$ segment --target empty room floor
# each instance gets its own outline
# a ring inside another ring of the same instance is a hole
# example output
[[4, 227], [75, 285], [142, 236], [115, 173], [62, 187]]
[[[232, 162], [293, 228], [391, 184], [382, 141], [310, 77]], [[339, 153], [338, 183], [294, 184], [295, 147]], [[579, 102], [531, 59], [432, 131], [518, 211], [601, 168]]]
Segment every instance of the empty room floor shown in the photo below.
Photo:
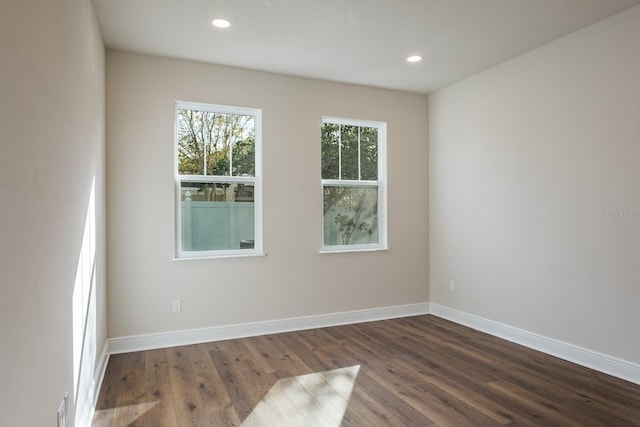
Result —
[[624, 381], [430, 315], [419, 316], [230, 340], [114, 355], [109, 359], [92, 426], [491, 426], [640, 426], [640, 385]]

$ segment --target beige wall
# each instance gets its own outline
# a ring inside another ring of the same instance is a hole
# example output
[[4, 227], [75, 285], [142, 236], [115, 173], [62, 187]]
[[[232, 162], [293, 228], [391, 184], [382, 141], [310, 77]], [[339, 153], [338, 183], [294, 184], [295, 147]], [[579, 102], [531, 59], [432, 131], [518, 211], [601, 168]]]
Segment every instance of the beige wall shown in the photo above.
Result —
[[[108, 50], [107, 57], [107, 107], [109, 335], [113, 337], [171, 331], [426, 302], [427, 296], [427, 96], [312, 80]], [[264, 257], [174, 261], [174, 102], [178, 100], [261, 108], [263, 124]], [[389, 240], [390, 252], [319, 255], [321, 233], [320, 154], [320, 117], [326, 115], [388, 122]], [[171, 300], [182, 299], [182, 314], [171, 313]]]
[[[3, 0], [0, 4], [0, 179], [2, 183], [0, 216], [0, 426], [55, 426], [58, 406], [67, 390], [70, 396], [68, 425], [73, 425], [76, 401], [81, 406], [88, 402], [74, 399], [73, 331], [72, 300], [78, 267], [92, 182], [96, 179], [96, 263], [97, 303], [91, 321], [93, 333], [91, 350], [85, 352], [87, 371], [91, 374], [106, 341], [104, 221], [104, 50], [91, 1], [51, 0], [43, 1]], [[80, 276], [88, 278], [89, 287], [91, 272]]]
[[[430, 146], [430, 301], [637, 363], [640, 362], [640, 311], [637, 306], [640, 299], [640, 166], [640, 7], [636, 7], [431, 95], [429, 100]], [[455, 280], [455, 292], [449, 292], [449, 280]]]

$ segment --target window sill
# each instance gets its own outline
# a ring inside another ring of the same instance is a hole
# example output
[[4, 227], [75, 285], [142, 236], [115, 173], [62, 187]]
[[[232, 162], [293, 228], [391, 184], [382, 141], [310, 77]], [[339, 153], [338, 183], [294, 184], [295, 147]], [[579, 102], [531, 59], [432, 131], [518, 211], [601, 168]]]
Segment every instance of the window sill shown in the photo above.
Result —
[[217, 255], [189, 256], [183, 256], [179, 257], [174, 255], [173, 261], [186, 261], [209, 260], [239, 258], [261, 257], [265, 257], [268, 255], [265, 253], [250, 252], [252, 253], [225, 254]]
[[319, 254], [332, 254], [347, 253], [370, 252], [387, 252], [391, 249], [387, 247], [365, 248], [359, 247], [361, 248], [351, 248], [329, 249], [320, 249]]

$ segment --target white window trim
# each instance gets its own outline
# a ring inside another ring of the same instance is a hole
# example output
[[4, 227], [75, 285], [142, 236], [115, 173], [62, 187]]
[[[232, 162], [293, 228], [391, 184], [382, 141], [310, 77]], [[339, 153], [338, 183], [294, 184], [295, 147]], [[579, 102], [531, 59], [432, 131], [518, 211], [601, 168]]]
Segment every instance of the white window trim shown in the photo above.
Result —
[[[378, 129], [378, 181], [356, 181], [336, 179], [321, 179], [321, 190], [327, 185], [370, 186], [377, 186], [378, 190], [378, 232], [379, 242], [375, 244], [343, 245], [332, 245], [328, 246], [324, 244], [324, 215], [322, 218], [321, 237], [321, 245], [320, 254], [324, 254], [358, 252], [369, 252], [388, 251], [387, 232], [387, 128], [386, 122], [344, 118], [329, 116], [321, 116], [320, 128], [325, 124], [332, 124], [365, 127], [374, 127]], [[324, 202], [324, 191], [320, 191], [320, 200], [321, 212]]]
[[[210, 259], [244, 257], [266, 256], [263, 251], [262, 202], [262, 109], [182, 101], [176, 101], [174, 111], [174, 158], [175, 206], [175, 245], [174, 260]], [[247, 249], [216, 250], [202, 251], [183, 251], [181, 247], [181, 181], [199, 182], [254, 183], [254, 249]], [[208, 112], [247, 115], [254, 115], [255, 147], [255, 177], [233, 176], [221, 176], [179, 175], [178, 170], [178, 113], [179, 109], [195, 109]]]

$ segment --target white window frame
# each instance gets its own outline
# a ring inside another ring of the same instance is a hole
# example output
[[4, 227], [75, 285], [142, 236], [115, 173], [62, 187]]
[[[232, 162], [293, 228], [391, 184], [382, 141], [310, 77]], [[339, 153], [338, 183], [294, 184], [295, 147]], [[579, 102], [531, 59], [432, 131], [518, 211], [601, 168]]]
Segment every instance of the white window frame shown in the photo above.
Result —
[[330, 116], [322, 116], [320, 128], [325, 124], [331, 124], [374, 128], [378, 129], [378, 156], [377, 181], [360, 180], [330, 179], [321, 179], [321, 210], [324, 203], [324, 186], [350, 186], [377, 187], [378, 191], [378, 243], [374, 244], [339, 245], [325, 245], [324, 238], [324, 212], [322, 216], [321, 243], [320, 253], [340, 253], [374, 251], [388, 251], [387, 234], [387, 122], [343, 118]]
[[[240, 257], [255, 256], [264, 256], [262, 236], [263, 232], [262, 223], [262, 109], [183, 101], [176, 101], [174, 113], [174, 151], [175, 213], [176, 220], [175, 227], [175, 260]], [[254, 185], [254, 247], [245, 249], [210, 250], [202, 251], [187, 251], [182, 249], [181, 228], [181, 185], [182, 181], [193, 182], [238, 183]], [[254, 177], [236, 176], [222, 176], [180, 175], [178, 169], [178, 111], [182, 109], [192, 109], [200, 111], [229, 114], [250, 115], [254, 117], [255, 144], [255, 173]]]

